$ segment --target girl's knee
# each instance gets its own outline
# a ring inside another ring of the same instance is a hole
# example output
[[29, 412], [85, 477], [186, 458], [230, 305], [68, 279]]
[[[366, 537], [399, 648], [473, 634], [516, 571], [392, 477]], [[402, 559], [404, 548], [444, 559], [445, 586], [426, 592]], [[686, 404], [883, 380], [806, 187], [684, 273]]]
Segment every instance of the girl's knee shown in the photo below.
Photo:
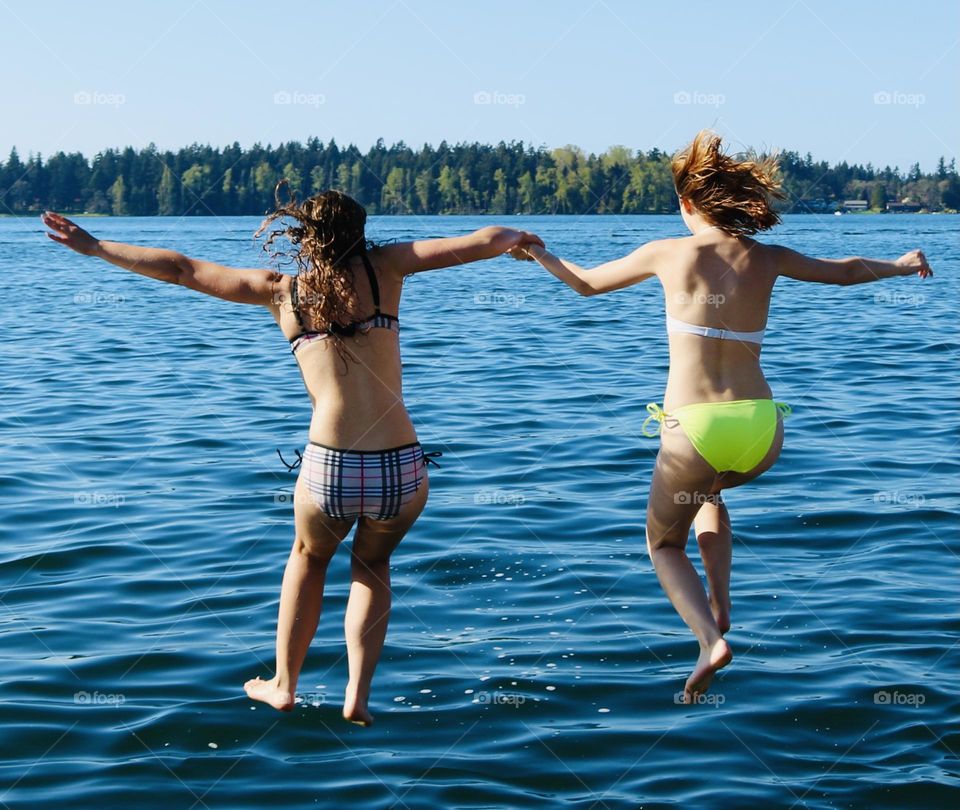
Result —
[[355, 567], [360, 567], [367, 570], [373, 570], [389, 568], [392, 549], [387, 550], [381, 549], [359, 549], [354, 548], [352, 556], [352, 565]]
[[664, 529], [656, 528], [652, 530], [648, 527], [646, 533], [646, 537], [648, 553], [652, 556], [655, 552], [671, 548], [680, 550], [684, 550], [686, 545], [689, 528], [686, 533], [681, 534], [678, 530], [671, 528]]
[[312, 564], [327, 565], [336, 551], [338, 544], [319, 544], [308, 539], [297, 536], [294, 542], [294, 552]]
[[685, 540], [681, 541], [675, 538], [665, 536], [661, 536], [656, 538], [648, 538], [647, 544], [649, 553], [652, 556], [658, 552], [669, 550], [684, 551], [686, 544]]

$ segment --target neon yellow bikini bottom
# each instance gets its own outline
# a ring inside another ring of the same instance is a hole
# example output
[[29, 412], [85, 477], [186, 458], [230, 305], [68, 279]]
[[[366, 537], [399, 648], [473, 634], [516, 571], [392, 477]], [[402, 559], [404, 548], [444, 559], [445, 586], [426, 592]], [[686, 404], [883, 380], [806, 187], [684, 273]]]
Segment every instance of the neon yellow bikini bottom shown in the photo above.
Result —
[[[754, 399], [687, 404], [667, 414], [655, 402], [647, 405], [649, 415], [642, 425], [643, 435], [650, 437], [657, 436], [664, 422], [670, 420], [678, 423], [699, 454], [718, 472], [730, 471], [744, 473], [753, 469], [763, 460], [774, 441], [779, 413], [785, 417], [792, 412], [788, 404], [768, 399]], [[660, 423], [653, 432], [648, 432], [648, 425], [653, 421]]]

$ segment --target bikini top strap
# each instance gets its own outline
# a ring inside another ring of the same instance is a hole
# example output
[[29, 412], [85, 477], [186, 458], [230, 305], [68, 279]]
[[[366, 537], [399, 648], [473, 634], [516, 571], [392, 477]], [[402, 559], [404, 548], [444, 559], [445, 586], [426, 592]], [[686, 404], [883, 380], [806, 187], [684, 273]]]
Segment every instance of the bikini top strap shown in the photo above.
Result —
[[297, 320], [301, 328], [305, 330], [305, 326], [301, 314], [299, 306], [298, 285], [298, 276], [294, 276], [292, 280], [290, 290], [291, 304]]
[[381, 315], [380, 304], [380, 293], [375, 271], [365, 252], [359, 254], [364, 265], [370, 286], [375, 310], [375, 315]]

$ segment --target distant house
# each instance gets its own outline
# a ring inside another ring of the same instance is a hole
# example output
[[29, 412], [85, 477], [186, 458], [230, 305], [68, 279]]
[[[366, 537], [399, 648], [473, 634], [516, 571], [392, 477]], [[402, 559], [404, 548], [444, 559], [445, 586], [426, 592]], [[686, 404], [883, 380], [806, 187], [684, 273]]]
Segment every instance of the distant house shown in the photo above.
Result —
[[790, 212], [807, 213], [818, 213], [829, 212], [831, 209], [831, 204], [827, 200], [819, 198], [803, 198], [795, 201]]
[[842, 211], [852, 212], [857, 211], [867, 211], [869, 208], [869, 203], [864, 200], [844, 200], [840, 207]]
[[921, 211], [921, 205], [911, 202], [903, 201], [901, 202], [891, 202], [887, 204], [886, 211], [896, 213], [915, 213]]

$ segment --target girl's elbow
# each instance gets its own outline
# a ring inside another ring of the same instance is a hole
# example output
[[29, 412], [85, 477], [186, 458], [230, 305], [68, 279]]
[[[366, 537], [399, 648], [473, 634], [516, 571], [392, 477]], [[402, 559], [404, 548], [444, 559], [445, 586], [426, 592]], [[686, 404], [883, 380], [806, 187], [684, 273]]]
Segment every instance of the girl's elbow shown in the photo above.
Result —
[[176, 252], [171, 253], [167, 277], [161, 279], [175, 285], [190, 287], [190, 280], [194, 274], [194, 268], [189, 257], [183, 254]]
[[860, 257], [855, 257], [847, 261], [844, 270], [838, 283], [843, 286], [851, 286], [866, 283], [877, 280], [877, 277], [869, 273], [866, 265]]

